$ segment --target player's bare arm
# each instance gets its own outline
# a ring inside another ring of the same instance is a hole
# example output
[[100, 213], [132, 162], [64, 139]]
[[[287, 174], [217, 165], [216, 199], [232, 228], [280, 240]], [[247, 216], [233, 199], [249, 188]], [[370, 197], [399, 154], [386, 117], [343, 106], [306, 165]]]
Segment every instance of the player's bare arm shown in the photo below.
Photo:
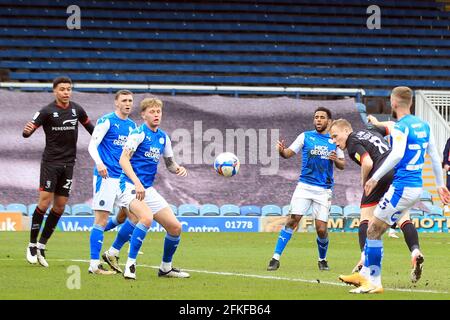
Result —
[[368, 115], [367, 118], [368, 122], [375, 126], [379, 126], [384, 127], [388, 129], [388, 132], [392, 132], [393, 129], [395, 125], [395, 122], [393, 121], [379, 121], [376, 117], [372, 115]]
[[30, 121], [26, 123], [24, 128], [23, 130], [23, 134], [22, 134], [24, 138], [27, 138], [31, 136], [37, 128], [37, 126], [31, 121]]
[[282, 157], [285, 159], [287, 159], [295, 155], [295, 152], [292, 150], [286, 147], [285, 142], [285, 140], [282, 140], [277, 142], [277, 149], [281, 157]]
[[173, 157], [164, 157], [165, 164], [168, 171], [172, 173], [183, 177], [187, 176], [187, 170], [183, 167], [178, 165], [175, 161]]
[[135, 186], [136, 195], [136, 199], [140, 201], [142, 201], [145, 197], [145, 189], [133, 169], [130, 160], [132, 157], [134, 152], [128, 148], [124, 148], [121, 155], [119, 162], [124, 172], [132, 181]]

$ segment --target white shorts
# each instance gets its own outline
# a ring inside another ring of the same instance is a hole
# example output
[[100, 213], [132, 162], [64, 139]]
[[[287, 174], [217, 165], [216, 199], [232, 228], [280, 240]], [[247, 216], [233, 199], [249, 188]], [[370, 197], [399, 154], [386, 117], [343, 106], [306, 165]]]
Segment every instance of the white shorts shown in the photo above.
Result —
[[120, 191], [119, 182], [119, 178], [109, 178], [105, 179], [99, 176], [94, 175], [93, 180], [93, 188], [94, 192], [92, 204], [92, 210], [100, 210], [104, 211], [113, 212], [114, 206], [118, 206], [118, 198]]
[[289, 214], [300, 215], [306, 215], [309, 209], [312, 208], [312, 215], [314, 219], [319, 220], [324, 222], [328, 222], [329, 211], [331, 206], [331, 201], [332, 193], [331, 189], [326, 189], [318, 187], [310, 186], [306, 184], [299, 182], [293, 194], [290, 205], [290, 210]]
[[422, 192], [422, 188], [411, 188], [413, 187], [395, 188], [392, 184], [386, 193], [380, 201], [375, 209], [374, 216], [390, 225], [394, 224], [396, 222], [419, 200]]
[[[169, 206], [168, 202], [152, 187], [150, 187], [145, 190], [145, 196], [144, 200], [147, 205], [151, 210], [154, 215], [161, 210]], [[135, 186], [127, 182], [125, 184], [125, 190], [121, 193], [119, 198], [120, 200], [120, 205], [129, 209], [130, 203], [136, 199]]]

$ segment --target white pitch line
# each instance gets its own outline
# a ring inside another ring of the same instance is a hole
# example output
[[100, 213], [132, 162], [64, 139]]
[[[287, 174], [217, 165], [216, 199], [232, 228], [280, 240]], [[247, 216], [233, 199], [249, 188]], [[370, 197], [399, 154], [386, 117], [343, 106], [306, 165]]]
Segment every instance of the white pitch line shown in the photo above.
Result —
[[[310, 280], [298, 278], [294, 278], [274, 276], [270, 276], [251, 274], [238, 273], [213, 271], [203, 270], [187, 269], [183, 268], [184, 271], [207, 274], [213, 274], [223, 276], [232, 276], [241, 277], [262, 279], [269, 280], [277, 280], [295, 282], [309, 283], [316, 284], [323, 284], [335, 286], [340, 286], [349, 287], [346, 284], [337, 282]], [[413, 289], [391, 288], [384, 288], [385, 290], [402, 292], [421, 293], [448, 294], [448, 291], [429, 290]], [[71, 262], [77, 262], [90, 263], [90, 260], [78, 259], [47, 259], [48, 261]], [[138, 264], [139, 267], [150, 268], [155, 269], [159, 269], [159, 266], [153, 266]], [[1, 260], [19, 260], [17, 259], [0, 259]]]
[[[348, 285], [342, 283], [318, 280], [310, 280], [298, 278], [294, 278], [274, 276], [270, 276], [250, 274], [227, 272], [213, 271], [203, 270], [187, 269], [183, 268], [182, 270], [190, 272], [208, 274], [213, 274], [223, 276], [232, 276], [241, 277], [262, 279], [269, 280], [277, 280], [295, 282], [309, 283], [316, 284], [323, 284], [335, 286], [341, 286], [348, 287]], [[429, 290], [413, 289], [391, 288], [384, 288], [385, 290], [402, 292], [421, 293], [448, 294], [448, 291]], [[77, 262], [90, 263], [90, 260], [78, 259], [47, 259], [48, 261], [69, 262]], [[152, 266], [148, 265], [138, 264], [139, 267], [150, 268], [155, 269], [159, 269], [159, 266]], [[0, 261], [18, 260], [20, 259], [0, 259]]]

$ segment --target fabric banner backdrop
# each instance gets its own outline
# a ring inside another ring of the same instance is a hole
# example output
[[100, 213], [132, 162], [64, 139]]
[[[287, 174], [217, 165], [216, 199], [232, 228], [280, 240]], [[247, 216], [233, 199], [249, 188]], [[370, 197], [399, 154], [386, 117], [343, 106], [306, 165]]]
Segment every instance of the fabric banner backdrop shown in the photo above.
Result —
[[[189, 176], [184, 178], [170, 174], [162, 163], [154, 186], [168, 202], [178, 206], [184, 203], [199, 205], [207, 203], [217, 204], [256, 205], [276, 204], [280, 206], [288, 204], [297, 183], [301, 165], [301, 155], [287, 160], [280, 158], [275, 148], [278, 139], [284, 139], [288, 147], [300, 133], [313, 129], [313, 112], [319, 106], [328, 107], [332, 112], [334, 118], [346, 118], [358, 129], [363, 125], [353, 99], [330, 101], [312, 101], [284, 97], [240, 98], [217, 96], [170, 96], [158, 95], [164, 104], [161, 128], [171, 137], [176, 161], [188, 168]], [[17, 203], [31, 204], [37, 202], [38, 196], [40, 159], [45, 145], [44, 133], [41, 127], [28, 140], [22, 137], [23, 126], [42, 107], [54, 100], [52, 92], [32, 93], [0, 90], [0, 103], [2, 110], [0, 121], [0, 204]], [[78, 154], [69, 204], [90, 203], [92, 196], [92, 177], [94, 163], [87, 151], [90, 135], [79, 124]], [[347, 157], [347, 168], [343, 171], [335, 170], [335, 187], [332, 203], [338, 205], [359, 204], [361, 190], [358, 167]], [[74, 92], [72, 100], [82, 105], [93, 122], [103, 115], [114, 111], [114, 94], [84, 93]], [[233, 178], [220, 177], [213, 169], [213, 162], [216, 155], [224, 151], [236, 153], [241, 162], [240, 172]], [[134, 107], [131, 117], [138, 125], [142, 123], [139, 110], [139, 102], [152, 94], [135, 94]]]

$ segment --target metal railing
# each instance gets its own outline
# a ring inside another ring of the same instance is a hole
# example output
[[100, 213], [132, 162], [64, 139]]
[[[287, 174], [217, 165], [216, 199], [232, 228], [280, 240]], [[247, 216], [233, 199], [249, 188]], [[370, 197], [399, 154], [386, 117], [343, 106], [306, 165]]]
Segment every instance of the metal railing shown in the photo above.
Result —
[[[157, 84], [153, 84], [105, 83], [74, 83], [73, 88], [78, 91], [91, 91], [114, 92], [120, 89], [127, 89], [139, 92], [169, 93], [173, 95], [185, 93], [214, 94], [231, 94], [236, 96], [248, 94], [271, 95], [287, 95], [299, 97], [303, 95], [325, 95], [348, 96], [355, 97], [357, 102], [360, 102], [362, 97], [366, 94], [365, 89], [355, 88], [318, 88], [296, 87], [277, 87], [227, 86], [205, 85], [181, 85], [169, 84], [165, 85]], [[52, 91], [52, 83], [12, 82], [0, 82], [0, 88], [15, 90], [32, 90], [41, 91], [43, 90]]]
[[416, 100], [415, 105], [415, 112], [418, 117], [428, 122], [435, 138], [438, 151], [442, 154], [446, 144], [447, 140], [450, 136], [450, 129], [449, 125], [450, 121], [450, 91], [429, 91], [417, 90], [415, 96]]

